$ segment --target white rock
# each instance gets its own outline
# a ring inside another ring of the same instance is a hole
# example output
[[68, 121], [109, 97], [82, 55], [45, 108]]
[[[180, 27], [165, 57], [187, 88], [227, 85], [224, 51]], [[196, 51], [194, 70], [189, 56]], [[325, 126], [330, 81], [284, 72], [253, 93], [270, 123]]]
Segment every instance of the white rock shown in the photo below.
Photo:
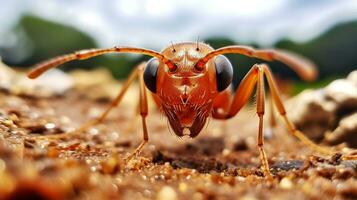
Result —
[[350, 73], [347, 79], [341, 79], [333, 81], [329, 85], [322, 89], [311, 91], [305, 91], [288, 101], [288, 115], [295, 125], [310, 138], [317, 140], [325, 138], [325, 139], [332, 144], [336, 144], [346, 142], [351, 147], [357, 147], [357, 84], [355, 84], [357, 79], [357, 71]]
[[158, 192], [157, 196], [157, 200], [177, 200], [177, 194], [176, 192], [172, 187], [168, 186], [164, 186], [164, 188], [163, 186], [159, 192]]
[[345, 142], [351, 146], [357, 146], [357, 112], [355, 112], [355, 113], [346, 117], [342, 118], [338, 125], [338, 126], [333, 132], [328, 134], [326, 138], [329, 143], [334, 144], [338, 144], [344, 142]]
[[357, 86], [357, 70], [354, 71], [353, 71], [347, 76], [347, 80], [352, 82], [353, 83]]
[[51, 69], [51, 70], [45, 73], [36, 79], [31, 80], [26, 77], [22, 78], [19, 79], [17, 84], [19, 86], [29, 90], [36, 88], [40, 90], [46, 90], [54, 94], [61, 94], [73, 87], [73, 82], [72, 78], [62, 71], [57, 69]]
[[341, 106], [357, 106], [357, 87], [351, 82], [346, 80], [340, 79], [334, 81], [328, 85], [325, 89], [326, 97], [331, 99]]
[[22, 95], [27, 95], [41, 97], [49, 97], [49, 96], [62, 94], [73, 87], [74, 83], [73, 79], [65, 73], [57, 69], [53, 69], [44, 74], [36, 79], [32, 80], [27, 77], [25, 73], [19, 71], [15, 71], [15, 70], [7, 66], [0, 61], [0, 88], [8, 91], [13, 94]]
[[324, 90], [306, 90], [287, 102], [287, 112], [288, 116], [297, 127], [299, 129], [305, 133], [309, 137], [315, 140], [319, 140], [323, 138], [324, 132], [329, 129], [328, 124], [332, 124], [335, 119], [333, 112], [334, 108], [336, 107], [333, 102], [329, 102], [325, 100], [324, 94]]

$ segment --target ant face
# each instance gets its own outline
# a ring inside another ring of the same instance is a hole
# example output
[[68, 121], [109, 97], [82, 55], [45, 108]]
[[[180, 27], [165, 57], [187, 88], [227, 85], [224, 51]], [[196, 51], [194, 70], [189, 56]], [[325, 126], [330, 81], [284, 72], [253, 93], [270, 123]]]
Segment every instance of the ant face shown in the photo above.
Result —
[[207, 62], [205, 70], [197, 70], [195, 66], [198, 60], [203, 57], [209, 52], [213, 50], [211, 47], [202, 43], [180, 43], [166, 49], [161, 53], [173, 63], [176, 69], [171, 71], [163, 64], [158, 68], [157, 75], [157, 86], [156, 95], [161, 99], [163, 111], [168, 118], [170, 124], [176, 135], [180, 136], [189, 135], [191, 138], [197, 136], [204, 126], [212, 108], [212, 98], [217, 92], [214, 74], [207, 68], [212, 68], [212, 62]]
[[187, 135], [191, 137], [197, 136], [205, 125], [207, 119], [211, 114], [214, 97], [220, 92], [227, 88], [231, 82], [233, 74], [233, 69], [228, 59], [223, 56], [217, 56], [207, 62], [202, 66], [198, 67], [197, 63], [213, 49], [209, 46], [203, 43], [181, 43], [165, 49], [162, 53], [169, 61], [168, 63], [160, 63], [155, 57], [148, 62], [144, 74], [144, 80], [147, 88], [157, 95], [160, 100], [162, 108], [168, 118], [170, 124], [176, 135], [180, 136]]

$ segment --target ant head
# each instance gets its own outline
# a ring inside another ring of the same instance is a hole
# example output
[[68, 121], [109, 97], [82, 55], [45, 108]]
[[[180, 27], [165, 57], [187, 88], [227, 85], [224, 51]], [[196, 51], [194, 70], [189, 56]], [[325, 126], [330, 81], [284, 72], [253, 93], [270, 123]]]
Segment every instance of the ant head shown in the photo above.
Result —
[[232, 67], [227, 59], [222, 56], [218, 56], [205, 62], [203, 67], [198, 65], [200, 60], [214, 49], [203, 43], [181, 43], [174, 44], [163, 50], [162, 54], [169, 62], [163, 63], [155, 58], [151, 59], [147, 64], [144, 74], [144, 81], [149, 90], [154, 93], [160, 98], [163, 110], [168, 118], [170, 124], [177, 136], [189, 135], [191, 137], [197, 136], [204, 126], [207, 118], [211, 114], [212, 106], [212, 100], [217, 93], [226, 89], [231, 82], [233, 73]]
[[151, 92], [155, 93], [157, 92], [157, 88], [161, 86], [160, 81], [163, 77], [175, 79], [180, 78], [183, 80], [188, 78], [192, 80], [196, 79], [197, 80], [202, 76], [208, 76], [210, 83], [205, 85], [209, 85], [211, 89], [214, 89], [220, 92], [226, 89], [231, 84], [233, 76], [233, 69], [231, 63], [225, 56], [219, 55], [211, 56], [215, 51], [211, 47], [206, 44], [197, 42], [198, 43], [190, 43], [181, 43], [170, 46], [163, 50], [162, 54], [161, 54], [164, 59], [160, 60], [157, 58], [153, 58], [149, 60], [145, 69], [144, 77], [146, 86]]

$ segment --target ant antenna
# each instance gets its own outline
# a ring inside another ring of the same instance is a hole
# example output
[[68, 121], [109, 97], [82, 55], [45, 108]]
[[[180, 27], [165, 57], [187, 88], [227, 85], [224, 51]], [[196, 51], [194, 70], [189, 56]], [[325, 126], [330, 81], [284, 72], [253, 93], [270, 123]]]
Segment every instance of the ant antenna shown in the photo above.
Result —
[[197, 38], [197, 42], [196, 51], [199, 51], [200, 50], [199, 45], [199, 35]]
[[172, 46], [172, 51], [175, 52], [176, 52], [176, 50], [172, 41], [170, 41]]

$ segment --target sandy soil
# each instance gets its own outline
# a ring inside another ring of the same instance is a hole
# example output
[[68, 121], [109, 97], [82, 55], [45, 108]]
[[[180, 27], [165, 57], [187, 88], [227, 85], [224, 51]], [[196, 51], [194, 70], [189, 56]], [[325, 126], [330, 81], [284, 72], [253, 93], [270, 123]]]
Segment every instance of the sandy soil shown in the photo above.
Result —
[[317, 154], [289, 135], [282, 121], [278, 120], [278, 127], [272, 131], [267, 126], [266, 131], [265, 145], [274, 179], [273, 183], [265, 180], [260, 169], [260, 162], [256, 145], [256, 140], [258, 120], [252, 106], [243, 110], [234, 118], [225, 122], [210, 120], [209, 124], [196, 139], [180, 139], [169, 131], [166, 118], [152, 107], [148, 118], [149, 142], [138, 157], [127, 162], [123, 159], [135, 149], [142, 139], [141, 124], [135, 108], [136, 101], [135, 92], [131, 95], [101, 124], [93, 127], [81, 135], [60, 139], [38, 138], [39, 135], [45, 136], [71, 130], [88, 120], [98, 116], [111, 101], [107, 98], [91, 98], [89, 94], [97, 90], [85, 89], [74, 89], [61, 95], [43, 98], [26, 95], [15, 95], [5, 91], [0, 93], [0, 199], [65, 199], [218, 199], [357, 199], [357, 182], [356, 177], [357, 161], [341, 161], [338, 156], [326, 157]]

